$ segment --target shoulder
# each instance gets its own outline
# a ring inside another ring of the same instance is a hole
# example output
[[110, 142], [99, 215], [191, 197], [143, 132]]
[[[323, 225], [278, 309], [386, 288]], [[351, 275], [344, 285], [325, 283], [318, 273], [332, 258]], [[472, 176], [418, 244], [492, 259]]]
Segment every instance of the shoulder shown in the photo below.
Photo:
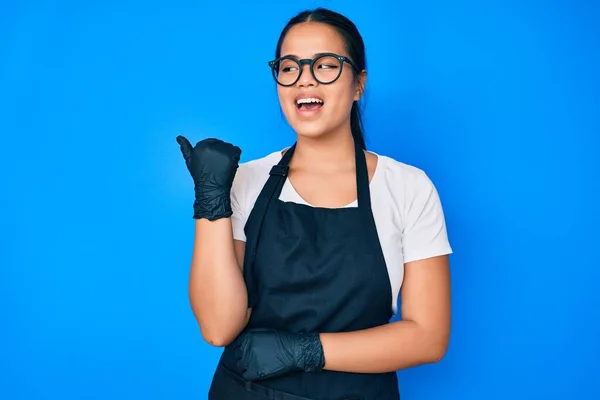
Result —
[[253, 180], [251, 179], [258, 176], [262, 177], [265, 171], [269, 172], [272, 166], [278, 163], [281, 157], [281, 150], [271, 152], [261, 157], [240, 163], [235, 177], [239, 180]]
[[370, 152], [378, 156], [377, 167], [375, 174], [374, 184], [387, 188], [394, 197], [402, 196], [405, 199], [423, 192], [430, 192], [434, 187], [433, 183], [425, 171], [417, 166], [406, 163], [386, 155]]
[[233, 214], [232, 217], [232, 225], [234, 238], [241, 241], [246, 241], [244, 229], [247, 219], [253, 206], [269, 176], [269, 172], [271, 167], [279, 162], [281, 155], [280, 150], [252, 160], [240, 163], [234, 177], [230, 195]]
[[402, 243], [404, 262], [410, 262], [438, 255], [452, 253], [447, 234], [444, 212], [438, 192], [433, 182], [424, 170], [386, 156], [380, 156], [381, 168], [377, 176], [377, 201], [382, 207], [381, 216], [382, 224], [391, 224], [402, 233]]
[[379, 155], [378, 168], [372, 182], [372, 194], [374, 200], [382, 210], [381, 213], [386, 213], [384, 218], [388, 218], [403, 231], [409, 227], [420, 224], [425, 225], [424, 221], [435, 222], [432, 226], [433, 231], [440, 227], [436, 224], [443, 223], [443, 212], [442, 203], [437, 188], [424, 169], [406, 163], [385, 155]]
[[254, 159], [240, 163], [235, 175], [232, 187], [232, 194], [240, 198], [245, 197], [252, 197], [255, 192], [259, 192], [266, 182], [269, 176], [269, 172], [273, 165], [277, 164], [281, 157], [281, 150], [278, 150]]

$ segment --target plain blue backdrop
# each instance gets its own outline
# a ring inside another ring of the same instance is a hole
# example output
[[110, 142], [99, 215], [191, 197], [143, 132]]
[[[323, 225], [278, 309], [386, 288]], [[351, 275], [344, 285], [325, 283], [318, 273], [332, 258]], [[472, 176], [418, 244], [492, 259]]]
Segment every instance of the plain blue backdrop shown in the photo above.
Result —
[[365, 108], [367, 145], [370, 149], [424, 169], [435, 183], [442, 199], [452, 246], [453, 332], [449, 350], [442, 362], [399, 372], [403, 400], [457, 399], [600, 399], [600, 304], [598, 263], [600, 90], [600, 5], [591, 1], [365, 1], [227, 1], [5, 1], [0, 1], [0, 246], [0, 399], [204, 399], [221, 350], [204, 343], [188, 302], [187, 285], [194, 230], [192, 215], [193, 186], [174, 137], [182, 133], [194, 142], [213, 135], [242, 147], [244, 162], [291, 144], [295, 138], [281, 113], [267, 61], [273, 58], [278, 34], [290, 17], [304, 8], [328, 6], [353, 18], [366, 40], [369, 72]]

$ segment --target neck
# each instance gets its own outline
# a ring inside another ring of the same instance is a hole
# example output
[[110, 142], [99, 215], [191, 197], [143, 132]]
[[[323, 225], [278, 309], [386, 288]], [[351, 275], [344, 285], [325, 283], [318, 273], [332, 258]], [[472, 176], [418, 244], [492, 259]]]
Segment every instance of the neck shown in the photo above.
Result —
[[334, 135], [326, 135], [316, 138], [312, 138], [298, 135], [297, 140], [296, 148], [289, 167], [294, 168], [319, 172], [334, 172], [355, 167], [355, 146], [353, 137], [350, 130]]

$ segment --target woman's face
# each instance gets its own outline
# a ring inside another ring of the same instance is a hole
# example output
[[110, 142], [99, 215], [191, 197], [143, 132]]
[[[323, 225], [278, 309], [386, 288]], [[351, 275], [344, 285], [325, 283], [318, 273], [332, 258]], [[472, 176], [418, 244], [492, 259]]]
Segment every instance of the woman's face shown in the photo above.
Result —
[[[332, 84], [320, 84], [312, 75], [308, 64], [303, 65], [300, 79], [293, 86], [285, 87], [277, 84], [280, 104], [288, 122], [298, 135], [314, 138], [325, 135], [331, 135], [344, 130], [349, 130], [350, 124], [350, 113], [353, 102], [359, 100], [364, 86], [364, 78], [361, 74], [360, 84], [356, 81], [351, 65], [345, 62], [342, 68], [342, 75]], [[309, 22], [294, 26], [288, 32], [282, 44], [281, 51], [281, 56], [292, 55], [300, 59], [312, 59], [319, 53], [332, 53], [348, 57], [343, 40], [334, 28], [322, 23]], [[336, 75], [339, 70], [339, 64], [331, 64], [322, 66], [322, 72]], [[320, 100], [315, 104], [302, 103], [302, 99], [309, 98]]]

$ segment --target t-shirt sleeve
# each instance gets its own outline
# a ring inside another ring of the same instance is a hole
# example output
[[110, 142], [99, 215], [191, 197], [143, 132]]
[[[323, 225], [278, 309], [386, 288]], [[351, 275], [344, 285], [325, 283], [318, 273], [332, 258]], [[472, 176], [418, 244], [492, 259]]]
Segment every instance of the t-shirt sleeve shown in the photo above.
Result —
[[405, 263], [442, 255], [451, 254], [452, 250], [448, 238], [444, 213], [438, 192], [429, 177], [422, 170], [415, 182], [414, 190], [409, 193], [407, 200], [406, 222], [403, 236], [404, 258]]
[[246, 241], [246, 238], [244, 228], [246, 223], [247, 217], [246, 203], [247, 199], [246, 190], [247, 185], [246, 178], [247, 174], [244, 168], [240, 166], [237, 171], [233, 182], [230, 195], [232, 211], [231, 221], [232, 223], [233, 237], [235, 240]]

